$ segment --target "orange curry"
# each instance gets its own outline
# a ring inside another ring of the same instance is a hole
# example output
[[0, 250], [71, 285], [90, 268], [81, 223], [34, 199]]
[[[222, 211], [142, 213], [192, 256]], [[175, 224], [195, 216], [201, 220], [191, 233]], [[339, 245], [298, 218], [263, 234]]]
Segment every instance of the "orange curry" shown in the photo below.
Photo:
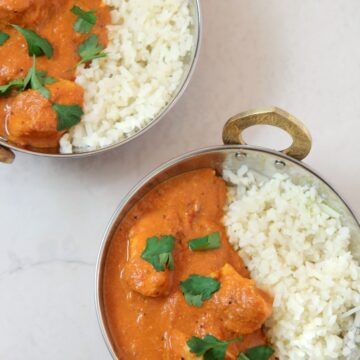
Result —
[[[196, 355], [187, 347], [187, 341], [193, 336], [201, 338], [210, 334], [221, 340], [227, 340], [244, 335], [243, 340], [228, 345], [225, 359], [236, 359], [238, 353], [251, 347], [266, 344], [266, 339], [262, 331], [262, 325], [271, 313], [273, 297], [256, 287], [241, 259], [228, 242], [222, 221], [227, 192], [225, 182], [211, 169], [202, 169], [179, 175], [157, 186], [133, 207], [120, 224], [109, 248], [105, 263], [103, 281], [103, 296], [105, 316], [111, 340], [120, 359], [195, 359]], [[173, 251], [174, 266], [173, 270], [157, 271], [152, 265], [141, 257], [149, 238], [155, 236], [159, 237], [170, 233], [175, 239], [175, 247]], [[220, 283], [220, 289], [212, 294], [211, 298], [203, 302], [201, 307], [190, 305], [185, 299], [179, 284], [193, 274], [216, 278]], [[192, 251], [188, 245], [189, 240], [201, 237], [214, 232], [220, 233], [221, 241], [219, 248], [202, 251]]]
[[[78, 50], [80, 45], [92, 35], [96, 35], [101, 45], [106, 46], [107, 42], [107, 35], [106, 26], [110, 21], [109, 9], [99, 0], [0, 0], [0, 31], [10, 36], [0, 47], [0, 86], [8, 84], [13, 80], [24, 79], [33, 65], [34, 59], [29, 54], [27, 42], [22, 34], [11, 25], [18, 25], [25, 29], [30, 30], [49, 42], [53, 48], [53, 53], [50, 59], [45, 56], [36, 56], [36, 71], [46, 71], [47, 75], [56, 79], [55, 83], [46, 86], [50, 92], [51, 96], [48, 100], [38, 90], [31, 89], [21, 92], [16, 88], [5, 96], [0, 96], [0, 136], [12, 142], [22, 146], [45, 147], [57, 147], [60, 137], [64, 134], [65, 130], [58, 131], [57, 116], [51, 105], [55, 103], [63, 105], [83, 105], [83, 89], [78, 85], [74, 83], [76, 67], [80, 60]], [[78, 18], [71, 10], [75, 5], [85, 11], [93, 10], [97, 21], [88, 33], [82, 33], [75, 31], [74, 26]]]

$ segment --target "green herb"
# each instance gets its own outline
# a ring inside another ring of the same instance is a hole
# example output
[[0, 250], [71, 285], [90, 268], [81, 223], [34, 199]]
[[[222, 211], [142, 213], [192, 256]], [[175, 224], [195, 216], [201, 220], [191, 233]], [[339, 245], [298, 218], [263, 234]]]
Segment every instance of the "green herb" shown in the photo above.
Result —
[[157, 272], [164, 271], [166, 267], [171, 270], [175, 269], [174, 268], [174, 262], [172, 252], [174, 248], [175, 244], [175, 239], [173, 236], [165, 235], [159, 238], [155, 236], [147, 239], [146, 246], [141, 256], [141, 258], [153, 265], [153, 266]]
[[215, 232], [201, 238], [197, 238], [189, 241], [188, 245], [191, 250], [194, 251], [201, 251], [205, 250], [216, 249], [220, 247], [221, 245], [221, 237], [219, 232]]
[[50, 91], [44, 87], [41, 81], [37, 75], [36, 69], [34, 64], [32, 68], [29, 71], [26, 78], [25, 78], [23, 86], [23, 90], [27, 89], [25, 88], [30, 88], [39, 91], [45, 98], [49, 99], [50, 97]]
[[229, 344], [235, 342], [243, 340], [243, 337], [236, 338], [231, 340], [223, 341], [218, 339], [211, 335], [207, 335], [202, 339], [194, 336], [190, 338], [187, 342], [190, 352], [194, 353], [198, 356], [203, 356], [204, 360], [223, 360], [225, 357], [226, 351]]
[[11, 37], [8, 34], [0, 31], [0, 46], [1, 46]]
[[43, 85], [49, 85], [57, 82], [57, 80], [53, 77], [47, 76], [47, 72], [45, 71], [37, 71], [37, 75], [40, 81]]
[[180, 282], [180, 286], [181, 290], [184, 295], [186, 302], [191, 305], [198, 307], [202, 306], [204, 301], [210, 299], [213, 293], [217, 292], [220, 288], [220, 282], [215, 279], [211, 277], [207, 277], [198, 275], [190, 275], [186, 281]]
[[274, 354], [274, 350], [272, 347], [264, 345], [265, 346], [259, 346], [251, 348], [246, 351], [239, 354], [237, 358], [237, 360], [267, 360]]
[[79, 46], [78, 51], [79, 56], [80, 54], [81, 60], [79, 64], [85, 63], [94, 59], [106, 57], [107, 55], [104, 53], [102, 53], [103, 48], [104, 49], [103, 45], [99, 44], [99, 40], [97, 36], [93, 34]]
[[83, 114], [83, 112], [82, 108], [78, 105], [63, 105], [54, 103], [52, 106], [53, 110], [57, 113], [58, 119], [58, 121], [57, 130], [60, 131], [68, 129], [75, 125], [79, 123]]
[[45, 55], [49, 59], [52, 57], [53, 53], [53, 48], [51, 44], [45, 39], [41, 37], [37, 34], [34, 31], [23, 28], [17, 25], [12, 25], [13, 27], [23, 35], [28, 45], [28, 52], [30, 56], [40, 56]]
[[26, 91], [24, 90], [31, 89], [38, 90], [42, 95], [48, 99], [50, 98], [50, 91], [43, 86], [54, 83], [58, 80], [52, 77], [48, 77], [46, 71], [36, 71], [36, 59], [34, 55], [33, 60], [33, 64], [26, 76], [24, 80], [18, 79], [12, 81], [6, 85], [0, 86], [0, 96], [6, 96], [10, 94], [11, 90], [16, 88], [22, 91]]
[[44, 87], [44, 85], [51, 84], [57, 81], [55, 79], [51, 77], [47, 77], [47, 73], [44, 71], [37, 71], [36, 68], [36, 58], [37, 57], [33, 56], [33, 64], [23, 82], [23, 86], [22, 90], [25, 90], [29, 88], [32, 89], [39, 91], [45, 98], [49, 99], [50, 97], [50, 91]]
[[23, 87], [23, 83], [24, 83], [22, 79], [17, 79], [15, 80], [14, 80], [5, 85], [0, 86], [0, 96], [6, 96], [10, 94], [11, 90], [17, 88], [17, 89], [21, 89]]
[[97, 18], [95, 15], [96, 11], [95, 10], [85, 11], [83, 10], [79, 7], [75, 5], [75, 6], [72, 7], [71, 12], [79, 17], [73, 27], [76, 32], [83, 33], [83, 34], [88, 33], [92, 30], [93, 26], [96, 24]]

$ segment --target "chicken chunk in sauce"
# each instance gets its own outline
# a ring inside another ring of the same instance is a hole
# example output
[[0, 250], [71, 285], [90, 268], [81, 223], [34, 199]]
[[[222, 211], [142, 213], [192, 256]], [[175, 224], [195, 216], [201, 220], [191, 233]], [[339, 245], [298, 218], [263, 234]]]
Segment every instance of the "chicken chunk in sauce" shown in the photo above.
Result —
[[221, 282], [220, 290], [213, 295], [212, 302], [226, 330], [239, 335], [245, 335], [250, 334], [260, 329], [264, 323], [270, 316], [272, 312], [272, 308], [273, 298], [264, 291], [256, 287], [254, 280], [243, 277], [229, 264], [226, 264], [213, 276]]
[[180, 331], [174, 330], [166, 333], [165, 338], [166, 338], [165, 343], [165, 347], [163, 356], [163, 360], [181, 359], [186, 360], [193, 360], [198, 358], [194, 353], [191, 353], [186, 343], [188, 339], [186, 335]]
[[161, 212], [151, 212], [138, 221], [129, 232], [129, 259], [125, 267], [125, 278], [130, 288], [145, 296], [155, 297], [169, 294], [172, 283], [173, 276], [172, 272], [167, 269], [163, 272], [156, 271], [152, 265], [140, 257], [145, 248], [147, 238], [154, 236], [160, 237], [165, 234], [174, 234], [179, 226], [176, 221], [176, 216], [172, 216]]
[[[64, 131], [58, 131], [57, 128], [58, 121], [56, 112], [53, 110], [51, 101], [50, 101], [35, 90], [28, 90], [14, 97], [8, 111], [7, 124], [8, 139], [13, 142], [22, 145], [31, 145], [35, 147], [42, 148], [56, 147], [61, 136], [63, 135]], [[76, 104], [82, 107], [83, 101], [83, 89], [78, 85], [73, 82], [65, 80], [61, 80], [48, 86], [51, 95], [51, 99], [60, 104], [67, 105], [71, 105]]]
[[23, 26], [32, 26], [36, 24], [40, 23], [48, 18], [51, 14], [56, 12], [57, 8], [66, 2], [66, 0], [0, 0], [0, 24], [5, 25], [10, 23], [13, 24], [17, 24]]

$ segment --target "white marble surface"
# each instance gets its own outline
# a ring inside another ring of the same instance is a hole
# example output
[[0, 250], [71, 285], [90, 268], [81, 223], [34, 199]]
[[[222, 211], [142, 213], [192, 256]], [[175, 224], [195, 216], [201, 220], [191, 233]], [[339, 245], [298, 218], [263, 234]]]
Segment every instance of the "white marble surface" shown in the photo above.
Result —
[[[360, 140], [360, 5], [358, 0], [203, 0], [204, 36], [199, 64], [188, 90], [172, 112], [157, 126], [140, 138], [126, 146], [108, 154], [81, 160], [55, 161], [18, 154], [13, 166], [0, 165], [1, 232], [0, 271], [0, 358], [5, 360], [72, 359], [77, 360], [110, 359], [99, 331], [94, 308], [94, 269], [97, 253], [105, 226], [121, 198], [146, 173], [168, 159], [189, 150], [221, 142], [221, 131], [224, 120], [237, 112], [258, 106], [277, 105], [291, 112], [306, 123], [313, 135], [314, 147], [306, 162], [323, 174], [348, 201], [358, 215], [360, 215]], [[276, 146], [284, 139], [273, 133], [271, 140], [265, 130], [259, 129], [250, 136], [256, 143]]]

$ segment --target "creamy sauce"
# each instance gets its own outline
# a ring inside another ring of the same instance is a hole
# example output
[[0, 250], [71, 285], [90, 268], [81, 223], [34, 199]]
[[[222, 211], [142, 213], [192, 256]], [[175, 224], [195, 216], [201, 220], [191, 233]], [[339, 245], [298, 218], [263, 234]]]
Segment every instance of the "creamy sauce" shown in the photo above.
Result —
[[[202, 337], [209, 333], [220, 339], [231, 339], [237, 335], [233, 332], [225, 329], [221, 319], [216, 312], [214, 301], [208, 301], [200, 308], [188, 305], [179, 289], [179, 282], [185, 279], [191, 274], [208, 275], [219, 270], [226, 264], [230, 264], [238, 273], [245, 277], [249, 277], [249, 273], [240, 257], [232, 248], [228, 242], [222, 220], [226, 196], [226, 183], [210, 169], [204, 169], [183, 174], [157, 186], [133, 207], [120, 224], [108, 250], [104, 271], [103, 284], [103, 296], [106, 319], [114, 347], [119, 357], [126, 359], [191, 359], [193, 354], [182, 356], [182, 348], [186, 348], [186, 341], [193, 336]], [[146, 297], [131, 289], [126, 275], [129, 260], [134, 233], [160, 236], [166, 230], [171, 231], [176, 238], [176, 244], [174, 254], [175, 268], [168, 296]], [[222, 240], [221, 247], [214, 250], [195, 252], [188, 250], [187, 241], [216, 231], [220, 231]], [[239, 351], [256, 345], [265, 344], [266, 340], [261, 329], [246, 336], [244, 342], [229, 346], [226, 359], [235, 359]]]

